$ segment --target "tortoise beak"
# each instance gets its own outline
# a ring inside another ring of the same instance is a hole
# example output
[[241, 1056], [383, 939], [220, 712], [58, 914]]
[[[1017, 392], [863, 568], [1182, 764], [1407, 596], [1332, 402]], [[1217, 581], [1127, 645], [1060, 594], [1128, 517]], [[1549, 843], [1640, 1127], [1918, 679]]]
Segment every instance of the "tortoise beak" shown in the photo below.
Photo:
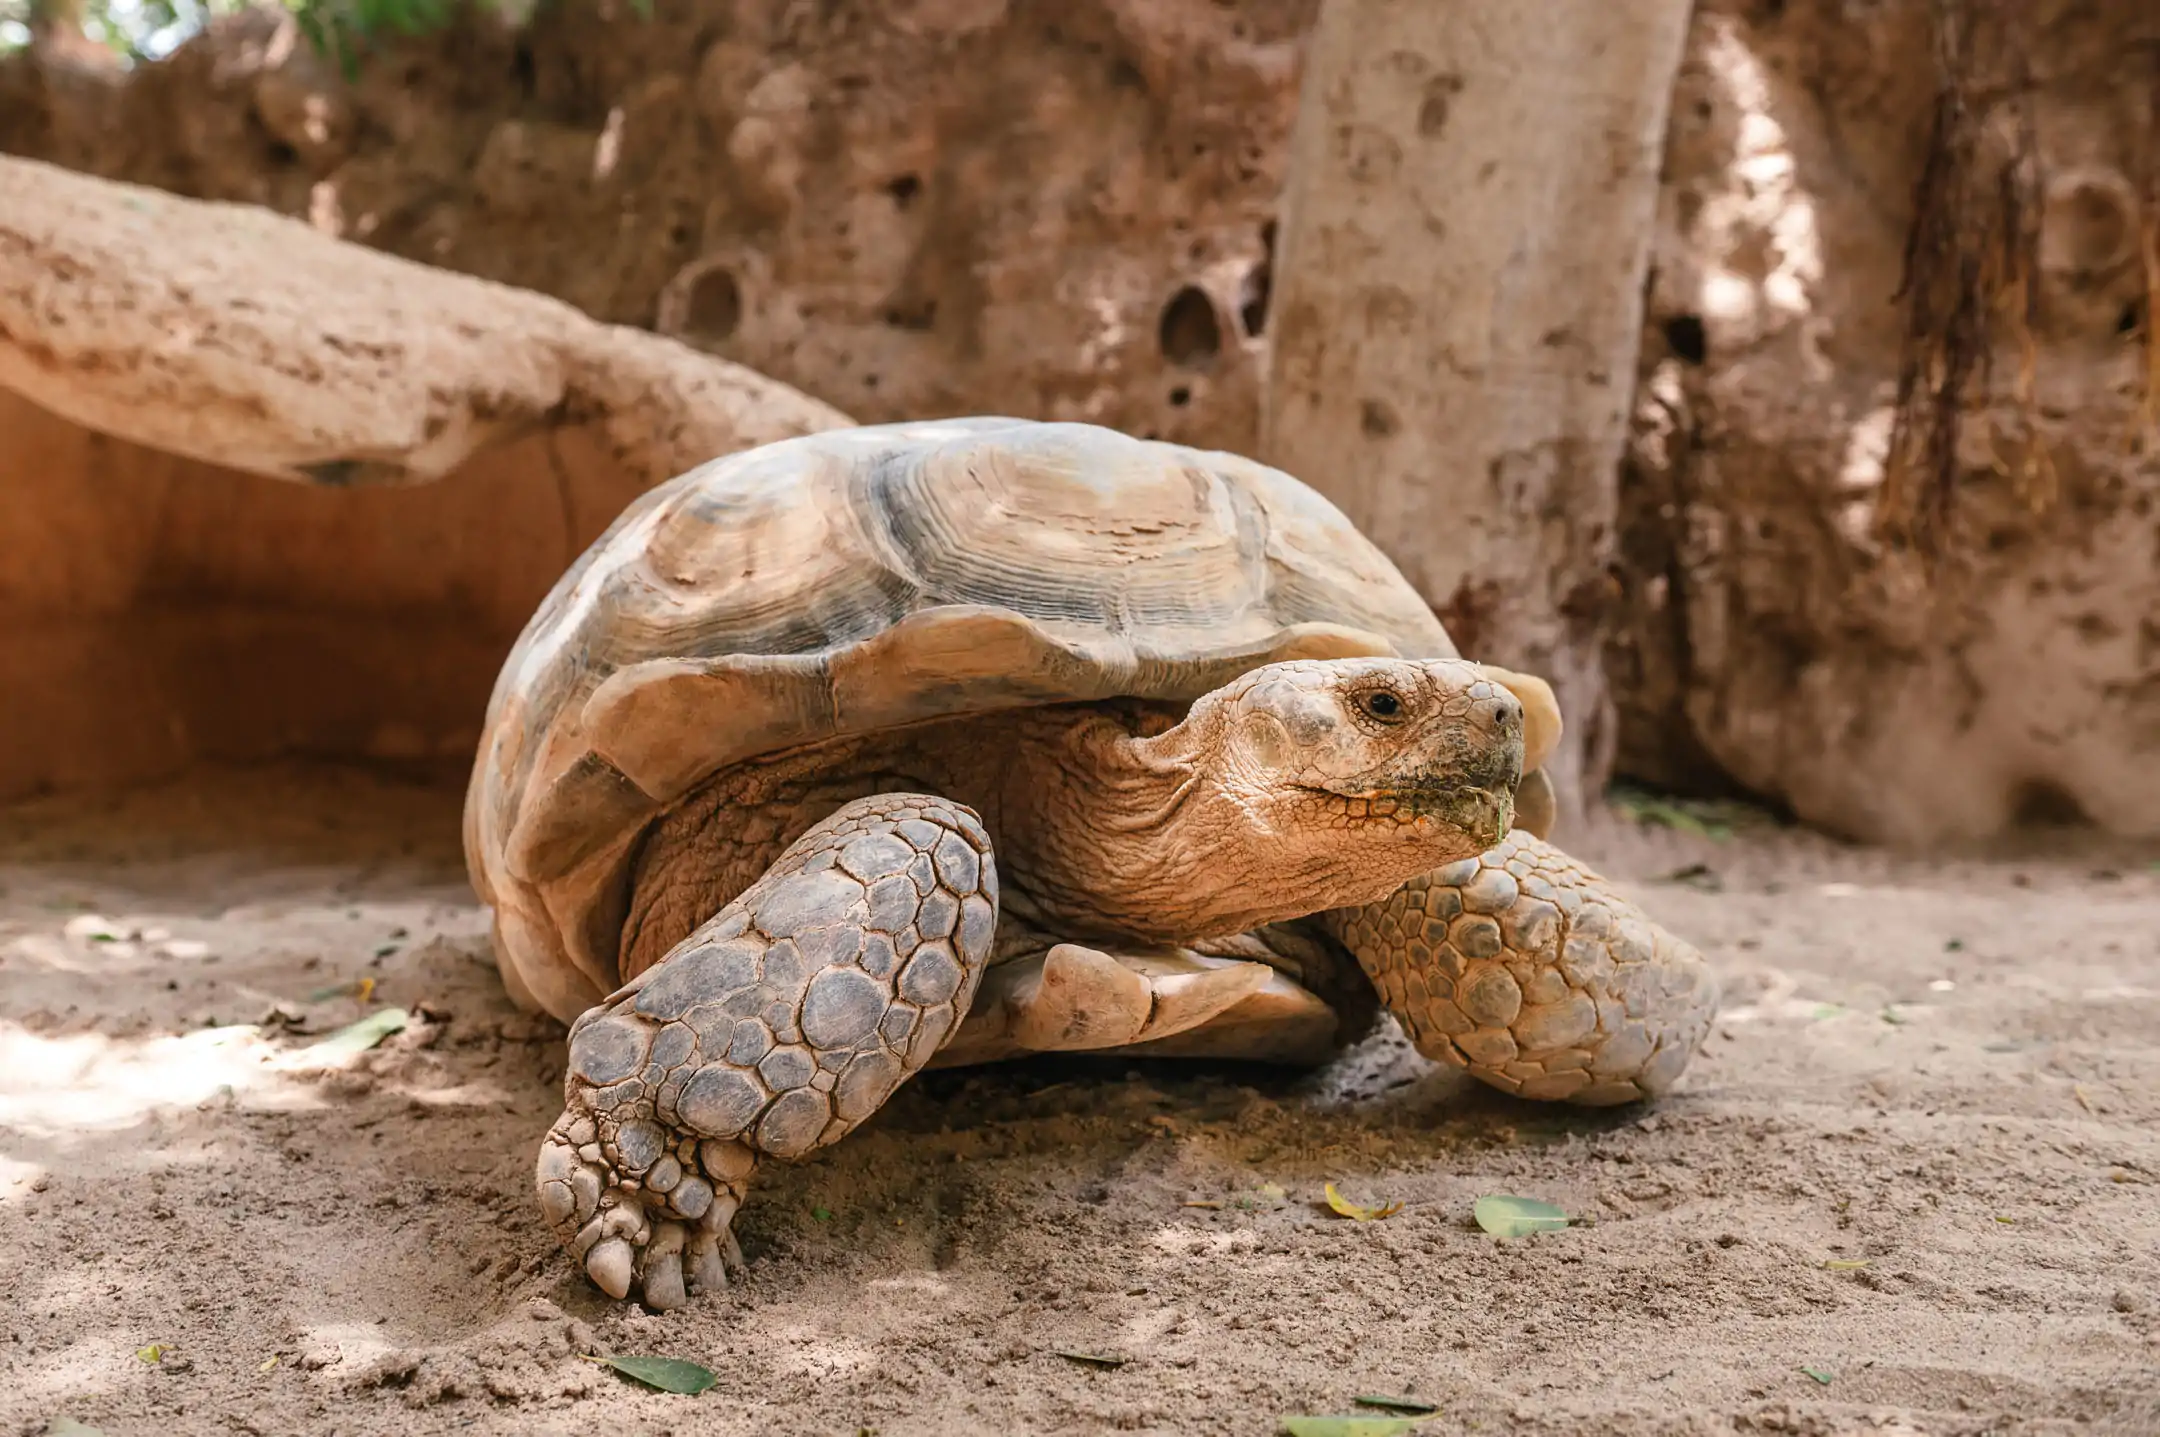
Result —
[[1461, 831], [1478, 846], [1476, 851], [1483, 852], [1497, 846], [1506, 836], [1512, 825], [1514, 813], [1513, 789], [1459, 786], [1449, 792], [1435, 807], [1433, 816]]
[[1461, 759], [1406, 776], [1386, 779], [1353, 796], [1383, 801], [1398, 812], [1424, 819], [1436, 820], [1462, 832], [1482, 852], [1500, 843], [1514, 822], [1515, 795], [1522, 776], [1522, 746], [1518, 736], [1513, 742], [1495, 744], [1465, 761]]

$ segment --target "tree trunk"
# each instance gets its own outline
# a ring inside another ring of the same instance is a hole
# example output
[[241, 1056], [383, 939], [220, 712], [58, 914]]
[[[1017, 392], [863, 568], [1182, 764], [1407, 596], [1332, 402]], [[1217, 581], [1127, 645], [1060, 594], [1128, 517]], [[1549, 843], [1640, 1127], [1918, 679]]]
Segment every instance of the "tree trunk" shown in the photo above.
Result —
[[1262, 445], [1267, 459], [1327, 493], [1387, 551], [1440, 615], [1465, 655], [1542, 675], [1553, 683], [1570, 727], [1549, 767], [1564, 824], [1578, 819], [1609, 773], [1613, 728], [1600, 659], [1601, 616], [1609, 601], [1617, 476], [1635, 377], [1644, 288], [1668, 107], [1689, 18], [1691, 0], [1325, 0], [1307, 61], [1286, 189]]

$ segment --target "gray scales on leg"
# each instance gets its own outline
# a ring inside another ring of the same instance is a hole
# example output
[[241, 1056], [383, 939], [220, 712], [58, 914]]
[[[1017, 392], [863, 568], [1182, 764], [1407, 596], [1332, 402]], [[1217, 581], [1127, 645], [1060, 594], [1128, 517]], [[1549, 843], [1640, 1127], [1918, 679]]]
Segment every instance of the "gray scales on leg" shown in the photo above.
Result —
[[1534, 835], [1515, 832], [1494, 849], [1415, 878], [1381, 902], [1331, 912], [1323, 923], [1357, 958], [1421, 1054], [1459, 1068], [1504, 1091], [1530, 1098], [1609, 1106], [1663, 1093], [1674, 1085], [1707, 1032], [1719, 1001], [1716, 981], [1699, 952], [1642, 915], [1604, 880]]
[[990, 954], [997, 916], [997, 879], [988, 838], [972, 811], [936, 797], [890, 793], [849, 803], [791, 844], [765, 877], [572, 1028], [565, 1113], [544, 1141], [538, 1173], [543, 1210], [601, 1288], [621, 1298], [636, 1284], [651, 1307], [680, 1306], [692, 1286], [722, 1286], [731, 1223], [760, 1157], [797, 1158], [839, 1139], [875, 1110], [946, 1041], [967, 1009]]

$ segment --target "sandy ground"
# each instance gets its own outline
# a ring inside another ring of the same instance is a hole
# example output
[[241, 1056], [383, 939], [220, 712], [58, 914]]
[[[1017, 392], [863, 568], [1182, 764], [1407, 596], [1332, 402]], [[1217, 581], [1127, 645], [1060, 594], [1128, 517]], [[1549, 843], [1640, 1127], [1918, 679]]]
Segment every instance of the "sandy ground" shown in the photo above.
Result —
[[[514, 1013], [498, 986], [457, 854], [455, 795], [353, 773], [231, 775], [110, 802], [48, 801], [0, 814], [0, 1430], [36, 1434], [68, 1417], [111, 1433], [1273, 1433], [1283, 1413], [1345, 1411], [1357, 1393], [1415, 1394], [1439, 1405], [1427, 1433], [2160, 1433], [2160, 871], [2153, 851], [2062, 845], [1990, 860], [1901, 860], [1774, 830], [1724, 840], [1616, 822], [1574, 843], [1711, 955], [1727, 985], [1727, 1012], [1683, 1092], [1651, 1109], [1592, 1115], [1505, 1100], [1427, 1067], [1386, 1031], [1323, 1073], [1078, 1061], [930, 1075], [836, 1151], [766, 1178], [738, 1223], [752, 1276], [728, 1296], [661, 1318], [605, 1301], [547, 1240], [530, 1191], [534, 1145], [559, 1105], [561, 1029]], [[320, 995], [363, 976], [422, 1021], [341, 1071], [306, 1071], [288, 1054], [366, 1011], [358, 997]], [[1471, 1203], [1488, 1192], [1544, 1197], [1595, 1223], [1502, 1245], [1471, 1225]], [[677, 1355], [712, 1367], [719, 1385], [695, 1399], [649, 1392], [580, 1357], [591, 1352]], [[1385, 1222], [1348, 1222], [1319, 1203], [1323, 1182], [1405, 1206]], [[1128, 1358], [1114, 1370], [1075, 1363], [1061, 1348]]]

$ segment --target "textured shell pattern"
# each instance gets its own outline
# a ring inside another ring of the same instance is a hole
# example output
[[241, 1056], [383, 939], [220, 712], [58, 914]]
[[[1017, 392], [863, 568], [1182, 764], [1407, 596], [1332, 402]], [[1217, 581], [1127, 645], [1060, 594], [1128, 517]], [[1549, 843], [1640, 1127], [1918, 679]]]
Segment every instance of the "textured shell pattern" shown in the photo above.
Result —
[[1021, 705], [1128, 696], [1187, 701], [1258, 665], [1294, 657], [1454, 656], [1446, 631], [1393, 565], [1325, 499], [1290, 476], [1238, 456], [1140, 440], [1089, 425], [981, 418], [832, 430], [727, 456], [666, 482], [635, 501], [559, 581], [519, 638], [496, 683], [466, 804], [465, 840], [474, 886], [495, 909], [497, 954], [512, 994], [568, 1020], [612, 990], [629, 852], [653, 819], [729, 764], [832, 737]]

